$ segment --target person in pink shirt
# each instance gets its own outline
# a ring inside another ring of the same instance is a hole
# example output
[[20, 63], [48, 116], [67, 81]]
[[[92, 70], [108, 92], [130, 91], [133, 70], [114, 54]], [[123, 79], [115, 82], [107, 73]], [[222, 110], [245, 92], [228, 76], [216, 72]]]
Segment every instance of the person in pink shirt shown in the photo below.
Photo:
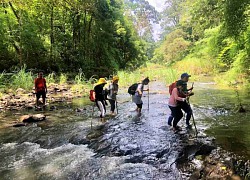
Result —
[[183, 102], [186, 101], [186, 98], [181, 97], [180, 95], [183, 88], [183, 82], [184, 81], [180, 80], [176, 82], [176, 86], [173, 90], [171, 96], [170, 96], [168, 104], [171, 111], [171, 113], [174, 118], [173, 125], [173, 129], [175, 132], [180, 130], [180, 127], [178, 126], [177, 125], [179, 121], [180, 121], [183, 116], [183, 115], [180, 104], [179, 106], [178, 104], [178, 100], [179, 101]]

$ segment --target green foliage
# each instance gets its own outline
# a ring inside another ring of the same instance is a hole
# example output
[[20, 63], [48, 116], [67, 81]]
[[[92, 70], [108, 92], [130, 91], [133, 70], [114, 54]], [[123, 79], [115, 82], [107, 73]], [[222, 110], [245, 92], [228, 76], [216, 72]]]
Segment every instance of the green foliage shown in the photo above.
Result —
[[52, 84], [56, 82], [55, 78], [56, 76], [54, 72], [51, 73], [47, 75], [48, 76], [44, 78], [46, 78], [46, 81], [48, 85], [51, 84]]
[[11, 78], [11, 87], [15, 89], [20, 88], [27, 90], [31, 90], [34, 85], [34, 79], [31, 72], [26, 72], [26, 66], [23, 66], [17, 73], [12, 75]]
[[177, 29], [175, 30], [166, 36], [166, 38], [162, 44], [159, 48], [155, 50], [153, 59], [151, 59], [155, 62], [162, 62], [166, 64], [170, 64], [176, 61], [180, 60], [185, 56], [188, 51], [189, 47], [191, 44], [189, 41], [185, 40], [187, 36], [187, 34], [180, 29]]
[[242, 0], [227, 0], [223, 1], [219, 0], [191, 0], [181, 1], [166, 0], [166, 7], [163, 13], [163, 20], [170, 23], [166, 23], [164, 32], [165, 38], [155, 50], [152, 62], [165, 63], [169, 64], [181, 72], [188, 72], [192, 74], [217, 74], [225, 71], [223, 78], [219, 75], [216, 81], [226, 84], [231, 81], [236, 81], [242, 84], [248, 84], [250, 81], [250, 25], [249, 26], [250, 18], [249, 14], [250, 10], [250, 1]]
[[67, 75], [62, 73], [61, 72], [59, 79], [59, 84], [61, 85], [66, 84], [67, 80]]
[[126, 71], [120, 71], [118, 72], [119, 80], [119, 85], [123, 87], [127, 87], [134, 83], [139, 82], [141, 82], [144, 78], [149, 77], [150, 81], [157, 80], [161, 81], [167, 84], [169, 84], [173, 82], [177, 79], [178, 79], [178, 75], [177, 71], [171, 68], [167, 68], [167, 67], [162, 65], [150, 63], [146, 63], [148, 64], [144, 67], [141, 67], [141, 68], [137, 70], [132, 72]]
[[224, 13], [224, 19], [225, 17], [224, 25], [226, 32], [229, 36], [237, 38], [241, 33], [245, 31], [249, 23], [249, 11], [250, 1], [244, 0], [225, 0]]
[[80, 68], [79, 71], [77, 75], [75, 76], [74, 83], [80, 85], [81, 84], [85, 84], [86, 83], [86, 79], [84, 75], [84, 74]]
[[97, 1], [93, 0], [81, 1], [66, 1], [60, 0], [40, 1], [33, 0], [29, 1], [19, 1], [5, 1], [1, 3], [0, 10], [0, 32], [1, 36], [0, 41], [0, 70], [9, 70], [16, 65], [21, 66], [26, 63], [27, 68], [37, 69], [38, 67], [48, 72], [61, 72], [66, 73], [72, 71], [72, 69], [82, 69], [86, 77], [90, 77], [94, 73], [100, 76], [107, 76], [120, 69], [125, 69], [127, 66], [132, 68], [140, 66], [147, 58], [147, 53], [144, 48], [152, 50], [152, 46], [147, 44], [140, 38], [131, 18], [125, 11], [123, 0], [115, 0], [111, 1], [107, 0]]

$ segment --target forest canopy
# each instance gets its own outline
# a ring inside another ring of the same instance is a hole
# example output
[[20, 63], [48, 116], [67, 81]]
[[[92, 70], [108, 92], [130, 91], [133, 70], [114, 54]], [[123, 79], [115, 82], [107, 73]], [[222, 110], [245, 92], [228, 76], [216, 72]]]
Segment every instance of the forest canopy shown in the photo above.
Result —
[[[125, 8], [123, 0], [46, 0], [42, 1], [36, 0], [15, 0], [11, 1], [5, 1], [1, 2], [0, 11], [0, 50], [0, 71], [9, 70], [26, 65], [28, 69], [41, 69], [48, 72], [54, 71], [57, 72], [67, 72], [78, 71], [78, 69], [82, 69], [86, 76], [90, 76], [94, 73], [100, 75], [107, 75], [111, 74], [119, 69], [132, 69], [136, 68], [148, 60], [147, 54], [147, 44], [145, 40], [139, 36], [139, 32], [138, 28], [144, 28], [141, 26], [135, 27], [134, 24], [140, 22], [135, 20], [131, 15], [132, 9]], [[152, 7], [148, 3], [149, 12], [153, 11]], [[133, 4], [142, 4], [135, 1]]]
[[206, 73], [215, 75], [221, 72], [225, 72], [225, 76], [229, 81], [249, 82], [250, 68], [250, 1], [246, 0], [165, 0], [166, 7], [162, 13], [162, 26], [163, 30], [161, 44], [155, 49], [152, 61], [154, 62], [172, 66], [182, 71], [188, 71], [194, 74], [199, 74]]

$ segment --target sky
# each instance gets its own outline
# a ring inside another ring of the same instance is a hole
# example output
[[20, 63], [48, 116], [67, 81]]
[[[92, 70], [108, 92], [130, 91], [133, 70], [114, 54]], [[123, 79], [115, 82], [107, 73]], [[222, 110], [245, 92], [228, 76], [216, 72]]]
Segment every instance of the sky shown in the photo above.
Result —
[[148, 1], [150, 5], [154, 6], [157, 11], [160, 12], [163, 10], [165, 2], [164, 0], [146, 0]]
[[[147, 0], [151, 6], [152, 5], [158, 12], [164, 11], [163, 10], [165, 4], [165, 1], [163, 0]], [[154, 40], [157, 40], [155, 41], [159, 40], [159, 35], [161, 32], [161, 28], [160, 24], [154, 24], [153, 27], [154, 31], [153, 36], [154, 36]]]

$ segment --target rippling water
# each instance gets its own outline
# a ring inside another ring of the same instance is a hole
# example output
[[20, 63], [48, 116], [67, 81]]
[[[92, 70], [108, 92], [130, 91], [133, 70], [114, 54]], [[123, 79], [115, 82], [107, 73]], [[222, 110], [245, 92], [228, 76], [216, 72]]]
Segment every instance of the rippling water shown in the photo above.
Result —
[[[182, 147], [181, 139], [179, 135], [175, 135], [167, 125], [166, 120], [169, 110], [167, 106], [168, 94], [157, 93], [165, 90], [164, 84], [154, 83], [155, 92], [151, 91], [150, 98], [150, 110], [147, 109], [147, 98], [144, 96], [144, 106], [142, 118], [138, 118], [133, 110], [135, 109], [134, 104], [130, 102], [130, 97], [126, 94], [121, 94], [118, 99], [119, 111], [119, 115], [114, 118], [109, 117], [109, 122], [102, 126], [98, 119], [97, 107], [95, 110], [94, 116], [92, 116], [92, 107], [87, 98], [74, 100], [73, 104], [58, 104], [56, 110], [44, 112], [48, 120], [39, 123], [29, 124], [28, 126], [16, 128], [9, 126], [23, 114], [32, 113], [38, 113], [34, 111], [14, 112], [0, 113], [0, 179], [40, 179], [44, 180], [59, 179], [136, 179], [180, 179], [180, 173], [174, 164], [170, 167], [177, 157]], [[237, 101], [233, 91], [227, 90], [218, 90], [213, 83], [205, 84], [197, 84], [195, 95], [190, 100], [194, 108], [194, 113], [199, 129], [205, 128], [207, 134], [216, 138], [216, 142], [225, 149], [229, 151], [243, 156], [247, 159], [250, 159], [250, 129], [249, 113], [242, 114], [232, 113]], [[249, 111], [248, 105], [249, 101], [246, 97], [243, 103]], [[75, 108], [80, 108], [81, 112], [76, 112]], [[91, 123], [93, 127], [91, 130]]]

